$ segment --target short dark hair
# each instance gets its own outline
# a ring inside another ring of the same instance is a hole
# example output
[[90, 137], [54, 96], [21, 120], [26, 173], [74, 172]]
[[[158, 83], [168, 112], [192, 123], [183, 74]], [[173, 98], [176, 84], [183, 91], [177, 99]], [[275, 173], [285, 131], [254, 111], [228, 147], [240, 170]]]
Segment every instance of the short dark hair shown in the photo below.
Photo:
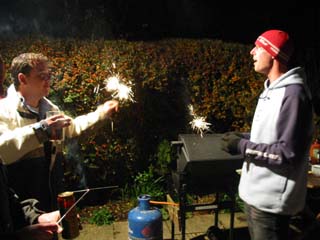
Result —
[[13, 59], [10, 70], [12, 80], [16, 88], [20, 85], [19, 79], [18, 78], [18, 74], [21, 73], [25, 74], [29, 74], [31, 70], [40, 64], [46, 63], [47, 65], [48, 61], [48, 58], [42, 54], [40, 53], [23, 53]]

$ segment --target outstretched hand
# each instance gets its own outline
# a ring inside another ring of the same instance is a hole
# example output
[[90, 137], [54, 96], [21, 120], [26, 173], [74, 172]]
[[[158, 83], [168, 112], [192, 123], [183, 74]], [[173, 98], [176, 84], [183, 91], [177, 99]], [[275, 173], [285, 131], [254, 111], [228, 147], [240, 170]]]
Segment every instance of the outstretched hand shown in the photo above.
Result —
[[228, 132], [222, 136], [221, 148], [225, 151], [229, 153], [234, 155], [239, 153], [239, 150], [238, 145], [240, 141], [243, 137], [243, 136], [241, 133], [237, 132]]
[[118, 110], [118, 105], [119, 105], [118, 101], [114, 100], [108, 100], [110, 101], [106, 101], [103, 105], [103, 109], [105, 113], [109, 116], [110, 115], [114, 112], [117, 112]]

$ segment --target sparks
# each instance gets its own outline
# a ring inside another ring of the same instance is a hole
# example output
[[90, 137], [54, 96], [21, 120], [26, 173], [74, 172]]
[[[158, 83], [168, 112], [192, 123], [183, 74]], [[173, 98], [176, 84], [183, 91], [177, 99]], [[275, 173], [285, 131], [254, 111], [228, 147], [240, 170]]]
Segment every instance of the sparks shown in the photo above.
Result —
[[134, 98], [133, 100], [134, 95], [131, 87], [132, 83], [130, 82], [129, 81], [129, 85], [127, 85], [121, 82], [119, 75], [118, 74], [107, 78], [104, 82], [106, 91], [113, 91], [112, 97], [116, 98], [123, 101], [127, 101], [134, 102]]
[[120, 100], [127, 100], [132, 102], [134, 101], [133, 98], [133, 93], [131, 87], [128, 86], [123, 84], [119, 84], [118, 90], [116, 96]]
[[197, 116], [194, 112], [193, 107], [192, 105], [189, 105], [189, 109], [190, 115], [194, 116], [193, 117], [193, 120], [189, 122], [191, 124], [191, 128], [197, 132], [202, 138], [204, 133], [204, 132], [208, 131], [210, 128], [211, 123], [206, 122], [206, 118], [205, 117], [201, 117]]
[[99, 94], [100, 88], [100, 84], [98, 84], [94, 89], [94, 91], [93, 91], [95, 95]]
[[[109, 72], [113, 75], [112, 76], [104, 80], [105, 87], [103, 88], [105, 89], [109, 92], [113, 92], [112, 97], [117, 99], [120, 101], [127, 101], [134, 102], [134, 98], [133, 100], [134, 95], [132, 90], [132, 86], [133, 84], [129, 81], [128, 80], [125, 85], [124, 80], [123, 80], [118, 73], [116, 75], [113, 70]], [[112, 63], [112, 69], [115, 69], [116, 67], [115, 63]]]
[[119, 78], [118, 76], [112, 76], [110, 77], [104, 81], [104, 83], [106, 87], [105, 87], [107, 91], [114, 91], [118, 90], [119, 86], [120, 83]]

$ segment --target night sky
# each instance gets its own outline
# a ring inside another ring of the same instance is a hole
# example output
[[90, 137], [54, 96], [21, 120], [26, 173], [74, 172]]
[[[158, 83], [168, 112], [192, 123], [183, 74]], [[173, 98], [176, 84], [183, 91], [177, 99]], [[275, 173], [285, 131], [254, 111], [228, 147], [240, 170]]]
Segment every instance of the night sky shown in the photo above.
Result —
[[243, 43], [253, 43], [257, 36], [267, 29], [276, 28], [288, 31], [299, 47], [318, 47], [320, 31], [320, 8], [291, 8], [269, 9], [260, 7], [250, 8], [228, 8], [216, 7], [215, 1], [203, 0], [84, 0], [0, 0], [0, 37], [13, 38], [28, 34], [40, 34], [55, 37], [96, 38], [138, 40], [152, 40], [164, 38], [210, 38]]

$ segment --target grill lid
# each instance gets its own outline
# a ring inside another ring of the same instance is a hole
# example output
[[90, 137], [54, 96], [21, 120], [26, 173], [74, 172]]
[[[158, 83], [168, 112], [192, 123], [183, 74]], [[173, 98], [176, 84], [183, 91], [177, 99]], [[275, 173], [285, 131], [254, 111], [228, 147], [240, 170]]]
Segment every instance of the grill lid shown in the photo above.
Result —
[[232, 155], [226, 152], [221, 149], [222, 134], [207, 134], [202, 137], [197, 134], [179, 134], [179, 141], [173, 142], [173, 144], [179, 144], [180, 149], [177, 162], [177, 171], [180, 172], [189, 171], [195, 173], [199, 171], [203, 175], [204, 173], [213, 171], [215, 174], [219, 169], [227, 171], [234, 171], [242, 166], [243, 157], [241, 154], [237, 155]]

